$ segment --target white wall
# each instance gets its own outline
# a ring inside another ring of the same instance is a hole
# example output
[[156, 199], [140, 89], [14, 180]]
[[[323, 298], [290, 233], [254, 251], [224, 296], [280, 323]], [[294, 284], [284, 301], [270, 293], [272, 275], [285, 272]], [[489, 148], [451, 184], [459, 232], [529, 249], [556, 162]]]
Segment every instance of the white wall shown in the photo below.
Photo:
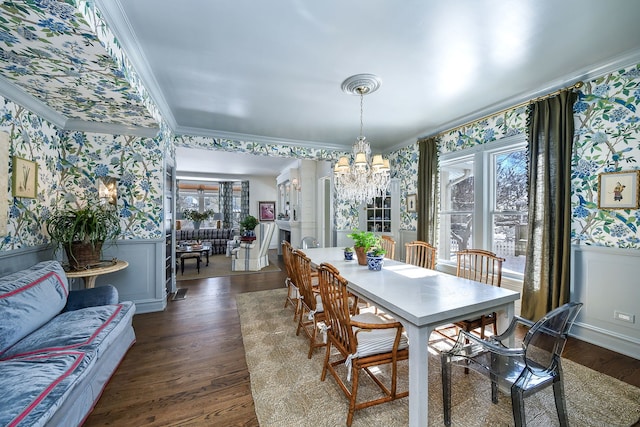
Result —
[[571, 300], [584, 302], [584, 305], [570, 333], [583, 340], [635, 358], [640, 360], [640, 288], [639, 284], [640, 270], [640, 251], [633, 249], [624, 249], [583, 245], [581, 246], [573, 245], [572, 250], [572, 271]]
[[[277, 204], [278, 198], [276, 182], [276, 174], [273, 176], [253, 176], [242, 178], [249, 181], [249, 213], [259, 219], [258, 203], [261, 201], [272, 201], [276, 203], [276, 212], [279, 212], [281, 208]], [[275, 230], [269, 245], [270, 249], [277, 249], [279, 236], [278, 230]]]

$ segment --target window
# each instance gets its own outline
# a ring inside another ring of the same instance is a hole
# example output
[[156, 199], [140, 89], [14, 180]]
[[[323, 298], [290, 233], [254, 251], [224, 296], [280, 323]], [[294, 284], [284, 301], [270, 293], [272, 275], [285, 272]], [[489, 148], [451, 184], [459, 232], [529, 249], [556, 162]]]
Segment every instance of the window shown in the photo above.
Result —
[[215, 227], [218, 219], [221, 219], [220, 198], [218, 185], [202, 185], [202, 189], [194, 188], [189, 188], [189, 186], [185, 186], [186, 188], [179, 187], [177, 201], [177, 218], [182, 219], [182, 213], [186, 210], [193, 210], [201, 212], [209, 210], [213, 211], [215, 215], [202, 222], [201, 227]]
[[528, 220], [527, 157], [525, 136], [519, 136], [500, 142], [477, 146], [471, 149], [449, 154], [442, 155], [440, 165], [440, 211], [439, 262], [455, 264], [457, 251], [469, 248], [489, 249], [507, 260], [503, 265], [505, 273], [521, 276], [524, 270]]

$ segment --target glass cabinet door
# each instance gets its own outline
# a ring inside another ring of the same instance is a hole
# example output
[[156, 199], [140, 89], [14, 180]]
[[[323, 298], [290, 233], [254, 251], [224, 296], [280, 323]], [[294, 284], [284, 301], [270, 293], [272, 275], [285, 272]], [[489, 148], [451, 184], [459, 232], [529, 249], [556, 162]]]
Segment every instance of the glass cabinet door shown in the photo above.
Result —
[[365, 208], [366, 212], [366, 231], [369, 231], [381, 233], [391, 233], [391, 197], [389, 193], [384, 197], [378, 197], [374, 198], [373, 203], [368, 203]]

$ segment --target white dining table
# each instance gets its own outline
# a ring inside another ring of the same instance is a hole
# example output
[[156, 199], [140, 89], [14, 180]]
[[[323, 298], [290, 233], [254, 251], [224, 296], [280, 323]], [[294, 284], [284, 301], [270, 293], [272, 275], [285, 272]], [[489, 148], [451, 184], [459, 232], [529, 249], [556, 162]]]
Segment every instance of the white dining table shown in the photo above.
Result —
[[[441, 272], [386, 259], [382, 271], [374, 271], [358, 264], [357, 260], [345, 261], [342, 248], [312, 248], [304, 250], [314, 266], [319, 266], [322, 262], [332, 264], [348, 282], [350, 291], [379, 307], [402, 323], [408, 333], [410, 345], [409, 358], [409, 427], [428, 426], [428, 343], [431, 332], [438, 326], [492, 312], [501, 312], [507, 322], [514, 316], [514, 303], [520, 296], [518, 292], [465, 279]], [[506, 328], [506, 322], [500, 322], [498, 326], [501, 330]]]

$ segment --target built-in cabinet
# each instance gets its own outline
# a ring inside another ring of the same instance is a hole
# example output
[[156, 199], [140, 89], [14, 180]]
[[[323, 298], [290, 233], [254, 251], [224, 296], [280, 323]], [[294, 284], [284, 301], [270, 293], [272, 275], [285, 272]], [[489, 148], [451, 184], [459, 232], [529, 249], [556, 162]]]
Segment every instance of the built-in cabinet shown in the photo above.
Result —
[[391, 196], [389, 191], [385, 197], [378, 197], [374, 198], [373, 202], [367, 204], [365, 208], [365, 230], [368, 231], [383, 233], [391, 233], [392, 229], [391, 224], [392, 209], [391, 208]]
[[361, 206], [359, 218], [360, 229], [373, 232], [377, 234], [384, 234], [394, 236], [398, 232], [399, 228], [400, 202], [399, 197], [399, 181], [396, 179], [392, 179], [389, 186], [387, 193], [384, 197], [377, 197], [372, 201], [365, 203]]

